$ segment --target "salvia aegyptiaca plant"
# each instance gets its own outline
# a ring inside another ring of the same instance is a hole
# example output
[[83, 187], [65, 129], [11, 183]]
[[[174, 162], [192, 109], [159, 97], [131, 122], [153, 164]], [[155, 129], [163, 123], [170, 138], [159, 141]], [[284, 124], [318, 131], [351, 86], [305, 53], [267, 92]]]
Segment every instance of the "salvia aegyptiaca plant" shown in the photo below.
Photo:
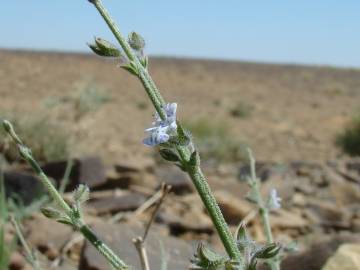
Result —
[[[260, 183], [255, 174], [254, 160], [250, 154], [251, 166], [251, 174], [248, 181], [252, 191], [249, 198], [255, 203], [264, 225], [265, 233], [267, 237], [267, 243], [262, 245], [253, 241], [247, 232], [245, 223], [241, 223], [235, 233], [232, 234], [213, 195], [200, 166], [200, 156], [189, 131], [183, 128], [176, 114], [178, 107], [176, 102], [166, 102], [149, 73], [148, 66], [149, 61], [144, 51], [145, 47], [145, 41], [137, 32], [131, 32], [126, 39], [105, 8], [100, 0], [88, 0], [96, 8], [119, 43], [119, 47], [101, 38], [95, 38], [94, 42], [89, 44], [89, 48], [96, 54], [102, 57], [110, 57], [116, 59], [120, 67], [137, 77], [143, 85], [146, 93], [155, 109], [155, 115], [153, 124], [145, 130], [148, 136], [143, 140], [143, 144], [157, 149], [164, 160], [171, 162], [189, 175], [208, 213], [221, 240], [227, 255], [219, 254], [201, 244], [198, 247], [191, 261], [190, 269], [209, 270], [255, 270], [260, 260], [268, 263], [272, 270], [279, 270], [279, 254], [281, 247], [273, 241], [269, 219], [269, 210], [280, 207], [280, 199], [277, 195], [276, 190], [272, 191], [267, 201], [263, 200], [259, 190]], [[47, 190], [57, 207], [53, 208], [48, 207], [42, 209], [43, 214], [47, 217], [70, 226], [83, 234], [108, 261], [114, 269], [122, 270], [132, 268], [103, 242], [97, 236], [84, 221], [82, 211], [82, 205], [89, 197], [89, 188], [82, 184], [73, 192], [73, 202], [68, 205], [44, 173], [29, 149], [16, 133], [10, 122], [5, 120], [2, 125], [17, 146], [22, 158], [30, 164]]]

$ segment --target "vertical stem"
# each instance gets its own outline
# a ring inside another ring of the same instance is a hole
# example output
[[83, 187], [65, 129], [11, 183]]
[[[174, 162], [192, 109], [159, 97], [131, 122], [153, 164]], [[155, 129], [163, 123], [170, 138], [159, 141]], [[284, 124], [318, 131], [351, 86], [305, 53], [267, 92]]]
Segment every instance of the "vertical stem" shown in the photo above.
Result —
[[39, 262], [34, 253], [29, 246], [25, 240], [25, 239], [19, 225], [18, 221], [13, 217], [11, 217], [11, 221], [15, 229], [17, 235], [21, 243], [25, 250], [26, 256], [29, 262], [35, 270], [41, 270], [41, 268]]
[[85, 225], [84, 225], [80, 227], [80, 231], [88, 241], [90, 241], [93, 246], [99, 251], [99, 253], [103, 255], [116, 270], [123, 270], [128, 269], [127, 265], [105, 244], [102, 242], [90, 228], [89, 226]]
[[[235, 240], [231, 233], [227, 224], [212, 192], [200, 167], [188, 168], [188, 173], [198, 192], [208, 212], [211, 219], [226, 250], [230, 258], [241, 262], [241, 256], [240, 252], [237, 247]], [[181, 147], [178, 147], [178, 151], [183, 161], [187, 162], [189, 159], [189, 155], [185, 149]]]
[[[257, 205], [259, 206], [259, 211], [262, 221], [264, 230], [266, 237], [268, 245], [269, 244], [273, 243], [273, 237], [271, 229], [270, 219], [269, 215], [269, 211], [265, 204], [260, 191], [260, 183], [256, 176], [255, 164], [255, 160], [250, 150], [249, 149], [250, 168], [251, 184], [254, 194], [256, 198]], [[273, 259], [271, 265], [270, 263], [271, 270], [280, 270], [280, 265], [276, 255]]]
[[[189, 175], [193, 182], [208, 212], [230, 258], [241, 262], [241, 256], [236, 244], [235, 240], [231, 234], [227, 224], [224, 219], [220, 209], [214, 197], [211, 192], [210, 188], [206, 181], [205, 177], [199, 167], [188, 171]], [[163, 109], [165, 102], [151, 77], [147, 71], [142, 65], [137, 57], [131, 49], [129, 45], [121, 33], [119, 29], [105, 8], [102, 4], [101, 0], [91, 0], [91, 1], [97, 9], [120, 44], [130, 61], [134, 62], [138, 69], [138, 74], [139, 78], [143, 84], [146, 91], [159, 115], [162, 120], [167, 119]], [[189, 151], [184, 147], [178, 147], [178, 151], [184, 162], [189, 162]]]
[[118, 27], [108, 12], [105, 8], [100, 0], [94, 0], [90, 2], [92, 2], [98, 11], [105, 21], [124, 51], [130, 61], [132, 61], [135, 63], [138, 70], [138, 76], [142, 83], [148, 95], [155, 107], [160, 117], [164, 120], [166, 116], [162, 107], [166, 104], [164, 100], [157, 89], [155, 84], [145, 68], [143, 66], [136, 55], [132, 50], [125, 38], [122, 35]]
[[[7, 132], [17, 145], [19, 150], [20, 154], [24, 160], [28, 162], [29, 164], [39, 177], [41, 182], [47, 190], [52, 198], [62, 209], [73, 225], [77, 229], [83, 234], [85, 238], [89, 240], [94, 246], [110, 263], [116, 270], [124, 270], [129, 268], [112, 250], [95, 235], [87, 225], [83, 224], [81, 217], [74, 218], [74, 212], [72, 208], [65, 202], [61, 195], [52, 184], [37, 162], [32, 155], [30, 149], [22, 143], [22, 142], [15, 132], [10, 122], [5, 119], [2, 124], [6, 132]], [[76, 209], [80, 209], [79, 204]]]

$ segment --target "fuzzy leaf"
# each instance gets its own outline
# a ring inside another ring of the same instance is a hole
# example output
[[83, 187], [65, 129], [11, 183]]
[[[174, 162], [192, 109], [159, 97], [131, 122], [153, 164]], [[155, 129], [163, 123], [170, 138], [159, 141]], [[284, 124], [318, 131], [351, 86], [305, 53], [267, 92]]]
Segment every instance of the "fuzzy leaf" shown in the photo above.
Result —
[[83, 184], [80, 184], [75, 190], [73, 193], [73, 198], [75, 202], [82, 203], [88, 200], [89, 198], [90, 192], [89, 187]]
[[49, 207], [42, 207], [40, 210], [44, 216], [50, 219], [57, 219], [62, 216], [61, 212], [56, 209]]
[[96, 54], [100, 56], [109, 57], [119, 57], [121, 56], [121, 52], [120, 51], [116, 46], [109, 42], [103, 39], [99, 38], [95, 38], [95, 44], [88, 44], [88, 45], [92, 51]]
[[136, 76], [138, 76], [138, 70], [136, 66], [133, 62], [131, 62], [126, 65], [121, 66], [121, 68], [122, 68], [128, 71], [132, 74]]
[[140, 61], [144, 68], [147, 69], [148, 67], [148, 63], [149, 61], [147, 56], [145, 56], [141, 58]]
[[180, 161], [180, 159], [178, 155], [174, 150], [170, 149], [169, 149], [163, 148], [165, 149], [160, 149], [159, 154], [160, 152], [161, 157], [166, 160], [171, 162], [175, 162]]
[[57, 222], [67, 225], [69, 225], [74, 226], [73, 222], [68, 218], [66, 217], [62, 217], [58, 219], [57, 218]]
[[279, 252], [281, 248], [281, 247], [274, 243], [267, 245], [262, 248], [258, 251], [254, 253], [253, 258], [266, 259], [272, 258], [272, 257], [276, 256]]
[[190, 166], [193, 167], [199, 167], [200, 165], [200, 157], [197, 151], [194, 151], [191, 155], [189, 162]]

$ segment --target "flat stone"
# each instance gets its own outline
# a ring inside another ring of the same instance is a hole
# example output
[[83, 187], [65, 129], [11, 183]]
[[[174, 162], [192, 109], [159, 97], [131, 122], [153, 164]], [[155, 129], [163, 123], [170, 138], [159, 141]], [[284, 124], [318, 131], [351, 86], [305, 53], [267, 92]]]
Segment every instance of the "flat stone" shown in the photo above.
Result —
[[45, 194], [45, 190], [42, 185], [40, 181], [33, 175], [29, 173], [23, 172], [13, 171], [9, 171], [4, 173], [4, 181], [5, 189], [7, 197], [13, 197], [16, 199], [20, 199], [23, 204], [27, 205], [34, 201], [38, 199]]
[[245, 216], [250, 213], [250, 211], [255, 208], [248, 201], [240, 199], [237, 197], [231, 194], [226, 191], [219, 190], [214, 192], [214, 195], [222, 212], [227, 223], [231, 225], [238, 225]]
[[307, 205], [306, 213], [308, 218], [314, 223], [327, 227], [331, 227], [343, 229], [350, 229], [350, 217], [351, 213], [349, 213], [347, 209], [342, 207], [337, 206], [333, 203], [326, 201], [316, 199], [312, 199]]
[[[146, 241], [146, 248], [151, 269], [161, 269], [162, 261], [164, 257], [168, 260], [167, 269], [188, 269], [190, 260], [194, 250], [194, 248], [186, 242], [172, 237], [164, 236], [154, 232], [155, 228], [151, 228], [150, 232]], [[96, 222], [93, 226], [94, 231], [112, 248], [115, 253], [119, 255], [122, 260], [132, 267], [131, 269], [141, 269], [138, 254], [132, 242], [132, 239], [143, 234], [144, 229], [136, 226], [121, 224], [109, 224], [101, 222]], [[87, 240], [82, 251], [82, 252], [79, 270], [102, 270], [111, 269], [108, 263], [95, 249]], [[164, 253], [163, 255], [161, 246], [163, 246]]]
[[[281, 264], [281, 270], [321, 270], [328, 258], [332, 256], [338, 248], [340, 246], [345, 243], [351, 243], [358, 242], [360, 239], [354, 235], [354, 237], [349, 236], [347, 237], [334, 237], [331, 239], [313, 244], [309, 249], [303, 252], [285, 257]], [[269, 269], [267, 266], [263, 265], [258, 269], [261, 270]], [[337, 268], [340, 270], [343, 268]]]
[[[69, 181], [66, 191], [70, 191], [75, 189], [79, 184], [85, 184], [91, 189], [98, 187], [106, 183], [106, 177], [104, 165], [99, 157], [87, 157], [83, 158], [74, 160], [73, 166], [70, 174]], [[50, 162], [43, 165], [42, 168], [47, 175], [55, 180], [59, 186], [66, 171], [67, 161], [56, 161], [54, 162]]]
[[180, 195], [188, 193], [192, 193], [194, 191], [194, 187], [189, 178], [187, 174], [180, 170], [180, 169], [173, 166], [159, 166], [159, 167], [155, 169], [155, 175], [158, 179], [159, 183], [163, 182], [167, 184], [172, 186], [172, 187], [171, 191], [175, 193], [176, 194]]
[[274, 230], [293, 229], [302, 230], [308, 227], [308, 222], [300, 215], [287, 210], [281, 208], [275, 211], [270, 213], [270, 218], [271, 226]]
[[323, 270], [339, 270], [337, 269], [346, 270], [360, 270], [360, 244], [342, 244], [333, 256], [328, 259], [325, 265], [322, 269]]
[[34, 216], [31, 220], [26, 221], [26, 228], [28, 231], [28, 235], [25, 237], [31, 246], [37, 249], [42, 253], [46, 255], [48, 259], [52, 260], [59, 256], [59, 252], [61, 248], [70, 238], [73, 231], [71, 227], [46, 218], [39, 214]]
[[144, 195], [137, 193], [132, 193], [123, 195], [107, 197], [88, 202], [87, 205], [90, 207], [94, 208], [97, 214], [104, 214], [109, 213], [113, 214], [118, 212], [131, 211], [135, 210], [139, 207], [144, 203], [146, 199]]

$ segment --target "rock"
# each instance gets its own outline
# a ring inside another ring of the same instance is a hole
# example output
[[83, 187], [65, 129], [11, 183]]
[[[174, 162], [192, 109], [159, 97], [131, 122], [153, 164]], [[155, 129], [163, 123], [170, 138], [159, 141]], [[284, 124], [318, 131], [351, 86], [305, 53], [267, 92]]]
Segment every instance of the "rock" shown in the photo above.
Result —
[[231, 225], [238, 225], [241, 221], [254, 207], [248, 201], [237, 198], [239, 197], [234, 196], [229, 193], [225, 191], [220, 190], [214, 192], [214, 195], [217, 201], [227, 223]]
[[351, 222], [351, 229], [354, 233], [355, 232], [359, 233], [360, 231], [360, 218], [354, 218]]
[[333, 256], [328, 259], [325, 265], [322, 269], [323, 270], [339, 270], [337, 269], [346, 270], [360, 270], [360, 244], [342, 244]]
[[119, 212], [136, 210], [139, 207], [144, 203], [146, 199], [144, 195], [137, 193], [131, 193], [123, 195], [107, 197], [92, 201], [88, 201], [88, 206], [94, 208], [96, 213], [101, 215], [102, 214], [111, 213], [113, 214]]
[[[150, 232], [146, 241], [146, 248], [151, 269], [161, 269], [161, 264], [164, 257], [167, 258], [168, 265], [167, 269], [188, 269], [190, 259], [193, 253], [194, 249], [193, 247], [184, 241], [171, 237], [163, 236], [155, 232], [155, 226], [150, 231]], [[132, 242], [132, 239], [143, 234], [144, 229], [136, 226], [121, 224], [111, 224], [98, 222], [93, 225], [94, 231], [113, 249], [115, 253], [119, 255], [124, 262], [133, 267], [132, 269], [141, 269], [138, 255]], [[86, 243], [82, 251], [79, 270], [101, 270], [110, 269], [108, 262], [99, 254], [91, 244], [86, 241]], [[163, 246], [164, 253], [163, 255], [161, 246]]]
[[[359, 237], [335, 237], [326, 241], [315, 243], [307, 250], [298, 254], [290, 255], [283, 260], [281, 264], [281, 270], [321, 270], [328, 258], [332, 256], [338, 248], [338, 247], [344, 243], [356, 242], [360, 241]], [[266, 266], [262, 265], [259, 269], [260, 270], [270, 269]]]
[[[99, 157], [85, 157], [87, 158], [75, 159], [74, 161], [70, 176], [68, 185], [66, 189], [68, 191], [74, 190], [79, 184], [86, 184], [91, 189], [99, 187], [106, 183], [106, 177], [104, 165]], [[42, 166], [42, 168], [47, 175], [52, 178], [56, 180], [57, 184], [60, 185], [64, 175], [67, 165], [67, 161], [57, 161], [53, 162], [50, 162]]]
[[343, 183], [333, 182], [330, 185], [330, 192], [336, 200], [336, 203], [343, 206], [353, 206], [355, 207], [359, 205], [360, 201], [360, 185], [353, 183], [345, 181], [341, 182]]
[[270, 218], [271, 226], [274, 230], [278, 230], [280, 231], [286, 229], [292, 229], [303, 230], [308, 227], [308, 223], [300, 214], [296, 214], [295, 212], [287, 210], [281, 208], [275, 211], [270, 213]]
[[171, 191], [175, 193], [176, 194], [180, 195], [188, 193], [193, 193], [194, 189], [193, 185], [187, 174], [180, 170], [180, 169], [173, 166], [159, 166], [159, 167], [155, 169], [155, 176], [157, 177], [159, 182], [164, 182], [167, 184], [172, 186], [172, 187]]
[[[263, 181], [267, 180], [273, 172], [274, 166], [275, 165], [274, 163], [264, 162], [256, 162], [256, 174], [259, 179]], [[239, 179], [246, 180], [247, 178], [250, 174], [250, 165], [246, 164], [247, 165], [242, 165], [239, 169]]]
[[346, 208], [342, 208], [337, 206], [333, 203], [327, 201], [315, 199], [312, 199], [308, 204], [305, 212], [307, 216], [313, 223], [318, 224], [322, 226], [343, 229], [350, 229], [350, 214]]
[[312, 185], [312, 184], [309, 178], [300, 176], [296, 178], [295, 189], [295, 191], [303, 193], [305, 195], [310, 195], [314, 194], [317, 190], [315, 185]]
[[63, 246], [70, 238], [73, 231], [71, 227], [65, 225], [49, 219], [39, 215], [35, 215], [33, 219], [26, 221], [26, 228], [29, 232], [26, 238], [30, 245], [31, 246], [38, 249], [42, 253], [46, 255], [48, 259], [52, 260], [59, 256], [59, 251]]
[[181, 197], [181, 200], [177, 199], [180, 197], [173, 195], [169, 195], [175, 197], [174, 199], [169, 198], [167, 199], [157, 217], [156, 221], [167, 224], [170, 230], [170, 234], [177, 236], [181, 235], [182, 236], [187, 233], [195, 235], [196, 234], [212, 234], [214, 230], [212, 223], [209, 216], [205, 212], [201, 200], [197, 194], [189, 194]]
[[14, 197], [15, 199], [19, 199], [26, 205], [27, 205], [36, 200], [40, 198], [46, 192], [41, 183], [36, 177], [29, 173], [13, 171], [9, 171], [4, 173], [4, 181], [5, 189], [7, 197]]
[[117, 171], [121, 173], [128, 172], [139, 172], [143, 171], [152, 172], [155, 166], [156, 166], [154, 158], [142, 155], [140, 156], [134, 156], [133, 154], [133, 156], [121, 161], [121, 164], [116, 164], [115, 167]]
[[199, 208], [194, 208], [187, 211], [183, 212], [181, 216], [173, 214], [171, 211], [166, 213], [159, 213], [158, 221], [164, 223], [168, 225], [170, 230], [170, 234], [176, 236], [182, 235], [188, 232], [199, 234], [213, 234], [214, 230], [212, 223], [209, 217]]
[[16, 251], [11, 254], [9, 266], [9, 270], [21, 270], [25, 267], [26, 263], [26, 262], [25, 258], [18, 252]]

